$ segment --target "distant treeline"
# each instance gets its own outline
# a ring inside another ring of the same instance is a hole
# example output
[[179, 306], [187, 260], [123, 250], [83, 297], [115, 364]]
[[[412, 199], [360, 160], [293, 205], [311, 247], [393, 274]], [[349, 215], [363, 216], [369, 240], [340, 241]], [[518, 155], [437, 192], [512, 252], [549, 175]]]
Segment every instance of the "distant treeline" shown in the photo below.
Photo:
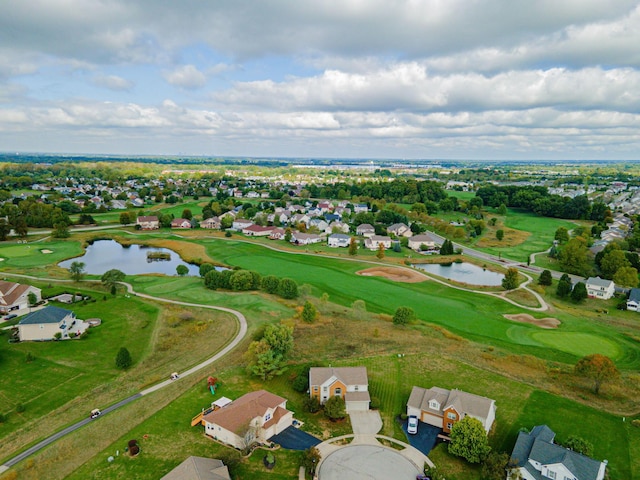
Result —
[[439, 202], [447, 198], [447, 194], [444, 190], [441, 183], [433, 181], [419, 181], [412, 179], [398, 179], [388, 182], [371, 181], [359, 183], [338, 183], [330, 185], [310, 185], [306, 187], [312, 198], [350, 199], [354, 197], [365, 197], [373, 199], [384, 200], [388, 202], [412, 204], [416, 203]]
[[572, 198], [549, 194], [548, 188], [540, 186], [500, 186], [491, 185], [481, 187], [476, 191], [476, 196], [482, 198], [484, 206], [497, 207], [504, 205], [508, 207], [520, 208], [535, 213], [540, 216], [569, 219], [582, 219], [600, 222], [611, 216], [611, 212], [607, 205], [601, 202], [591, 203], [586, 195], [579, 195]]

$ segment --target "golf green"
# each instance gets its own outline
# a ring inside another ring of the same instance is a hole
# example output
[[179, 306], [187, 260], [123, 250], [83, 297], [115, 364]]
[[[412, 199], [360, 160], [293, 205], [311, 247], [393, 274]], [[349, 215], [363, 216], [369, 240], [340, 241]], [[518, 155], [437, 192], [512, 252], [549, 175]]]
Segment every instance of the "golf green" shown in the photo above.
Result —
[[615, 360], [619, 357], [621, 353], [618, 345], [604, 337], [588, 333], [570, 332], [544, 331], [540, 332], [533, 332], [531, 335], [532, 338], [552, 348], [581, 357], [587, 355], [597, 353], [607, 356]]

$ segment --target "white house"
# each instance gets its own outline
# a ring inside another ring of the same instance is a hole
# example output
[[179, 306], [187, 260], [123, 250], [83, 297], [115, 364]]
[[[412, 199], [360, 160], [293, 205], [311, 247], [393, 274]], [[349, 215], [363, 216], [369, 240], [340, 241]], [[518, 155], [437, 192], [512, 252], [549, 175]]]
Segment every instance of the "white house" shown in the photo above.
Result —
[[486, 432], [490, 430], [495, 418], [496, 409], [495, 400], [462, 391], [456, 389], [450, 390], [438, 387], [432, 387], [428, 390], [414, 385], [407, 404], [407, 415], [416, 415], [420, 421], [443, 429], [444, 433], [449, 433], [454, 424], [467, 416], [478, 419], [482, 424]]
[[140, 226], [141, 230], [146, 230], [159, 229], [160, 225], [159, 220], [157, 216], [138, 216], [136, 221], [136, 225]]
[[365, 248], [367, 248], [374, 251], [379, 249], [379, 246], [382, 244], [386, 250], [391, 247], [392, 239], [387, 236], [374, 235], [365, 239]]
[[215, 439], [240, 449], [245, 448], [254, 443], [266, 443], [269, 438], [280, 433], [293, 424], [293, 413], [286, 408], [286, 399], [264, 390], [260, 390], [243, 395], [224, 407], [213, 411], [205, 415], [202, 420], [205, 428], [205, 434]]
[[0, 314], [4, 315], [10, 312], [16, 312], [20, 310], [26, 310], [29, 306], [29, 294], [34, 293], [37, 302], [41, 301], [41, 289], [28, 285], [5, 281], [0, 280]]
[[402, 223], [391, 224], [387, 229], [387, 233], [391, 235], [392, 234], [397, 235], [395, 236], [401, 237], [399, 236], [411, 237], [412, 235], [411, 229], [406, 224]]
[[351, 239], [350, 235], [340, 234], [333, 234], [328, 236], [328, 247], [349, 247]]
[[220, 221], [219, 217], [215, 216], [211, 217], [203, 220], [200, 224], [200, 228], [209, 229], [219, 229], [221, 224]]
[[356, 234], [359, 235], [366, 237], [369, 237], [375, 234], [375, 229], [372, 225], [368, 224], [361, 224], [356, 227]]
[[62, 337], [68, 337], [67, 333], [76, 320], [74, 312], [58, 307], [48, 306], [44, 308], [31, 313], [23, 317], [18, 324], [19, 337], [21, 341], [37, 341], [54, 340], [56, 333], [60, 333]]
[[602, 279], [599, 277], [589, 277], [587, 280], [586, 285], [588, 296], [591, 298], [595, 298], [602, 299], [606, 300], [612, 298], [615, 292], [615, 286], [614, 282], [610, 280]]
[[433, 237], [427, 234], [421, 234], [409, 238], [408, 243], [408, 247], [413, 250], [418, 251], [422, 250], [423, 246], [427, 248], [428, 250], [432, 250], [436, 248], [436, 243]]
[[535, 426], [530, 433], [520, 432], [511, 455], [510, 464], [514, 465], [520, 476], [516, 476], [511, 471], [508, 478], [520, 478], [524, 480], [554, 479], [559, 480], [604, 480], [607, 461], [600, 462], [553, 443], [556, 434], [546, 425]]
[[358, 411], [369, 411], [370, 397], [368, 390], [368, 379], [366, 367], [340, 367], [336, 368], [328, 367], [312, 367], [309, 372], [309, 392], [311, 398], [317, 398], [320, 404], [324, 404], [331, 396], [339, 396], [344, 399], [347, 413]]
[[269, 236], [274, 229], [274, 227], [260, 226], [261, 225], [252, 224], [242, 230], [242, 233], [248, 236]]
[[307, 245], [322, 242], [322, 237], [316, 234], [310, 234], [304, 233], [296, 232], [291, 235], [291, 243], [298, 245]]
[[627, 300], [627, 310], [639, 312], [640, 310], [640, 288], [632, 288], [629, 294], [629, 298]]
[[254, 224], [254, 222], [250, 220], [246, 219], [234, 219], [232, 225], [232, 229], [236, 231], [240, 232], [244, 229]]

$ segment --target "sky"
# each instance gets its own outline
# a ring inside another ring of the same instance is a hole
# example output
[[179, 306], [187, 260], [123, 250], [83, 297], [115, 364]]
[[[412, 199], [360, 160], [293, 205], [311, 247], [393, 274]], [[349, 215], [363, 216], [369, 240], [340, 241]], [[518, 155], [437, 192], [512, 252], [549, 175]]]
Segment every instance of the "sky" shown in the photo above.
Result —
[[83, 153], [87, 154], [422, 159], [552, 160], [640, 160], [640, 2], [624, 0], [116, 0], [4, 0], [0, 2], [0, 152]]

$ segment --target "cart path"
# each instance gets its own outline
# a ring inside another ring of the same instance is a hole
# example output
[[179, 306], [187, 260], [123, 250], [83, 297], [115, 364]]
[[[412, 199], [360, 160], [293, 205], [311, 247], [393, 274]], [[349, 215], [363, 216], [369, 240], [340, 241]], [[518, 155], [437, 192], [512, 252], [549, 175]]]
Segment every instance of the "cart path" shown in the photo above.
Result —
[[[103, 409], [101, 416], [109, 413], [142, 397], [174, 383], [179, 382], [181, 378], [191, 375], [207, 367], [234, 349], [245, 338], [248, 328], [246, 318], [241, 312], [224, 307], [192, 303], [162, 298], [135, 292], [132, 286], [125, 282], [119, 282], [126, 286], [128, 292], [133, 295], [155, 301], [199, 308], [206, 308], [226, 312], [235, 316], [238, 321], [239, 327], [237, 334], [227, 345], [212, 356], [180, 374], [180, 378], [176, 380], [167, 380], [156, 384]], [[0, 466], [0, 475], [11, 467], [68, 434], [82, 427], [91, 422], [98, 421], [101, 417], [94, 419], [86, 418], [71, 425], [57, 432], [10, 459]], [[11, 274], [18, 277], [42, 281], [42, 278], [25, 275]], [[67, 283], [73, 280], [59, 279], [48, 279], [48, 281]], [[98, 279], [93, 282], [100, 282]]]

